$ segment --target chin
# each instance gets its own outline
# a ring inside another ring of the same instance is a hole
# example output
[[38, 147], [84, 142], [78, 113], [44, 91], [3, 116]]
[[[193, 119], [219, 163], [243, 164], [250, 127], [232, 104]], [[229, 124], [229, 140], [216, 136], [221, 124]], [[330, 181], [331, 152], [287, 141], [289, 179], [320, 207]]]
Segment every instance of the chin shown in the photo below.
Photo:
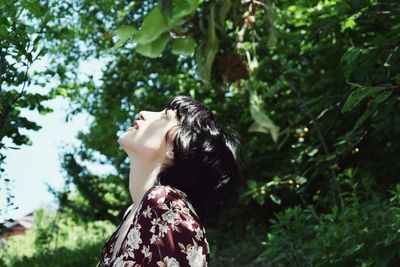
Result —
[[132, 143], [132, 138], [130, 137], [125, 136], [125, 133], [118, 138], [118, 142], [122, 150], [123, 150], [128, 154], [132, 154], [135, 148], [135, 144]]
[[118, 141], [119, 145], [125, 150], [125, 149], [129, 144], [126, 137], [126, 133], [122, 134], [120, 137], [119, 135]]

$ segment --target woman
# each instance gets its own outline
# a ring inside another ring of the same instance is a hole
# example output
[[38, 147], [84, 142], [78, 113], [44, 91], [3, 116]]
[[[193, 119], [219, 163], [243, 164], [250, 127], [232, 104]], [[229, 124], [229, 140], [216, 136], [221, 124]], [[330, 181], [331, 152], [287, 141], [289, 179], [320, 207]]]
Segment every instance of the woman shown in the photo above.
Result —
[[223, 128], [208, 109], [201, 103], [187, 96], [176, 96], [168, 101], [162, 112], [142, 111], [132, 127], [119, 137], [118, 142], [129, 158], [131, 165], [129, 177], [129, 189], [133, 204], [127, 208], [120, 225], [104, 245], [99, 266], [166, 266], [192, 266], [201, 267], [210, 265], [210, 250], [206, 235], [205, 226], [215, 226], [222, 212], [228, 211], [237, 200], [237, 187], [241, 170], [238, 157], [240, 145], [237, 133]]

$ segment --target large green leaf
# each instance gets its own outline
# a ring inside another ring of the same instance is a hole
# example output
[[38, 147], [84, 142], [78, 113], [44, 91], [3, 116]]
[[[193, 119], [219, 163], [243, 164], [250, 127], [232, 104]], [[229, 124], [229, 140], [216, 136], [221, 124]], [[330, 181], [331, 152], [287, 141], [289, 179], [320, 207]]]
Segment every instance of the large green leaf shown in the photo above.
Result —
[[187, 15], [191, 14], [195, 11], [197, 7], [202, 1], [203, 0], [175, 0], [174, 2], [173, 13], [173, 17], [183, 17]]
[[168, 22], [169, 27], [172, 28], [178, 25], [180, 25], [185, 21], [183, 17], [194, 14], [198, 5], [203, 1], [199, 0], [174, 0], [173, 2], [172, 15]]
[[[367, 109], [365, 111], [358, 119], [354, 126], [352, 130], [353, 131], [359, 127], [362, 124], [370, 117], [373, 117], [375, 113], [376, 115], [378, 108], [379, 110], [379, 105], [390, 97], [392, 93], [391, 91], [386, 91], [378, 93], [371, 99], [371, 101], [372, 105]], [[389, 107], [387, 105], [380, 110], [381, 114], [384, 114], [384, 109]]]
[[157, 39], [150, 43], [144, 44], [140, 44], [135, 47], [136, 52], [144, 56], [151, 57], [149, 58], [154, 58], [160, 56], [165, 47], [169, 40], [169, 33], [165, 33], [162, 35]]
[[341, 110], [343, 113], [349, 111], [354, 108], [364, 99], [378, 92], [380, 88], [381, 87], [371, 87], [367, 88], [361, 87], [352, 92], [347, 98]]
[[279, 127], [275, 125], [275, 124], [264, 111], [261, 110], [260, 106], [257, 102], [257, 97], [255, 93], [256, 92], [250, 91], [250, 109], [251, 115], [254, 120], [253, 124], [249, 127], [248, 132], [259, 132], [263, 133], [270, 134], [274, 142], [276, 143], [278, 138], [279, 132]]
[[358, 48], [354, 47], [350, 47], [343, 55], [341, 59], [343, 66], [345, 77], [348, 77], [357, 69], [358, 65], [359, 58], [365, 53], [365, 50]]
[[200, 78], [205, 84], [209, 84], [210, 81], [212, 64], [216, 55], [218, 51], [219, 43], [216, 33], [215, 24], [215, 3], [211, 1], [210, 6], [210, 13], [208, 17], [207, 16], [208, 21], [207, 36], [201, 40], [195, 51], [195, 58], [197, 66], [197, 73]]
[[118, 48], [124, 45], [137, 31], [137, 30], [134, 26], [130, 25], [126, 25], [128, 26], [124, 26], [117, 29], [116, 32], [119, 37], [119, 39], [115, 45], [114, 48]]
[[226, 0], [222, 1], [219, 1], [218, 10], [218, 14], [216, 20], [217, 25], [219, 26], [221, 30], [224, 30], [226, 16], [231, 7], [231, 0]]
[[160, 6], [161, 10], [167, 19], [168, 20], [170, 19], [172, 15], [173, 5], [174, 0], [160, 0], [158, 1]]
[[135, 42], [141, 45], [150, 43], [157, 39], [161, 34], [167, 30], [168, 23], [164, 15], [161, 11], [160, 7], [155, 7], [147, 14], [143, 21], [143, 25], [134, 38]]
[[172, 44], [172, 52], [173, 54], [182, 55], [192, 55], [195, 50], [196, 44], [195, 40], [190, 36], [189, 36], [185, 38], [175, 39]]
[[250, 108], [251, 114], [253, 119], [255, 120], [253, 124], [248, 128], [248, 132], [259, 132], [263, 133], [270, 134], [275, 143], [276, 142], [277, 142], [279, 131], [279, 129], [269, 117], [266, 113], [256, 109], [252, 108]]

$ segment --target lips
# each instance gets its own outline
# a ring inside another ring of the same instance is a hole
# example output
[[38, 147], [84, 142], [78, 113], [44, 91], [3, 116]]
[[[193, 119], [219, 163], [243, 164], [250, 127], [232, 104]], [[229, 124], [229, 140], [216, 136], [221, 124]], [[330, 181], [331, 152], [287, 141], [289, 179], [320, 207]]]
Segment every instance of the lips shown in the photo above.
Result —
[[132, 131], [132, 130], [140, 128], [139, 127], [138, 123], [136, 120], [133, 125], [134, 126], [129, 127], [128, 130], [128, 131]]

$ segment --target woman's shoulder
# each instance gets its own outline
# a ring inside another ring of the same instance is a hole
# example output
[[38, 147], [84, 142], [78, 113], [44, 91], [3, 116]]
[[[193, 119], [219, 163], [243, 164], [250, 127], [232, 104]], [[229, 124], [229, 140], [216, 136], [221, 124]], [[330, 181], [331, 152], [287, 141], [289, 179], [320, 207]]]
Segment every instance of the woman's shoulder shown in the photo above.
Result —
[[184, 199], [190, 201], [186, 193], [176, 188], [169, 185], [156, 185], [151, 188], [145, 196], [145, 200], [150, 201], [155, 200], [156, 202], [164, 198], [167, 200]]
[[150, 208], [155, 208], [172, 207], [175, 209], [181, 209], [189, 212], [199, 220], [198, 216], [194, 208], [190, 199], [187, 194], [179, 189], [169, 185], [155, 185], [148, 191], [144, 197], [143, 206]]

